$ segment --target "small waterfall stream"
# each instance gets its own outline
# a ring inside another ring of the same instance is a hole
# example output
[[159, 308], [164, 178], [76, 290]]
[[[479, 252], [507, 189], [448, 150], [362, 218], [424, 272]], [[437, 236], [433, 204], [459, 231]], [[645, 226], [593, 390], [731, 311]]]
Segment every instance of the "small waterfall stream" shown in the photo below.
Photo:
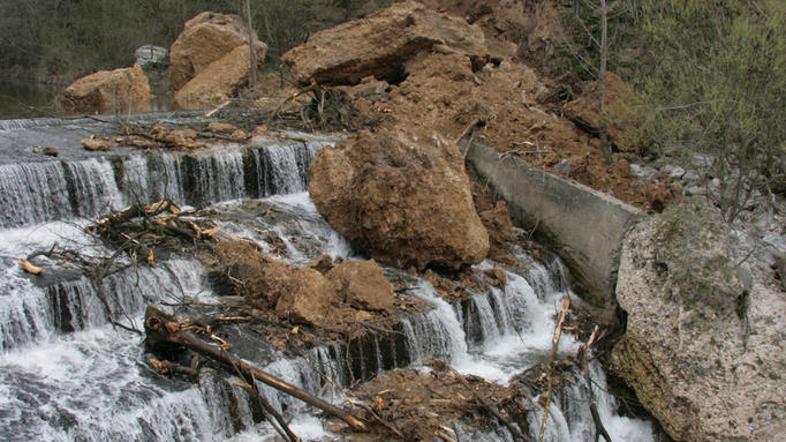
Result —
[[[0, 437], [4, 440], [102, 441], [107, 440], [263, 440], [274, 435], [243, 388], [209, 369], [202, 370], [198, 384], [160, 377], [146, 366], [142, 336], [110, 326], [92, 283], [80, 274], [64, 274], [37, 281], [19, 271], [16, 259], [60, 241], [97, 256], [112, 252], [82, 232], [87, 220], [129, 204], [169, 198], [180, 204], [212, 207], [223, 230], [258, 241], [263, 249], [271, 247], [262, 232], [272, 230], [285, 242], [291, 262], [304, 263], [323, 254], [351, 258], [355, 252], [318, 214], [307, 193], [308, 167], [318, 150], [331, 141], [329, 140], [274, 142], [249, 148], [230, 145], [210, 148], [197, 153], [150, 152], [100, 158], [12, 163], [0, 165], [0, 203], [6, 208], [0, 218], [0, 260], [3, 278], [0, 282]], [[506, 287], [477, 294], [462, 304], [452, 305], [440, 298], [426, 281], [418, 279], [409, 294], [434, 307], [400, 321], [401, 340], [374, 334], [352, 344], [315, 347], [300, 356], [285, 356], [265, 342], [243, 335], [250, 342], [244, 358], [281, 378], [338, 403], [342, 394], [324, 383], [323, 374], [343, 387], [386, 369], [420, 364], [432, 357], [444, 357], [456, 370], [506, 384], [519, 371], [542, 360], [549, 350], [556, 302], [569, 291], [566, 271], [558, 259], [546, 267], [522, 253], [518, 257], [531, 270], [525, 275], [508, 272]], [[220, 302], [201, 265], [190, 256], [173, 256], [154, 268], [127, 269], [104, 280], [101, 287], [115, 310], [122, 309], [125, 321], [140, 324], [147, 304], [175, 304], [187, 298], [207, 304]], [[593, 440], [589, 410], [574, 405], [586, 403], [586, 385], [579, 383], [567, 389], [568, 400], [552, 402], [548, 432], [550, 441]], [[615, 440], [653, 440], [649, 422], [618, 416], [614, 397], [606, 393], [605, 377], [599, 365], [592, 366], [601, 415]], [[291, 428], [305, 440], [322, 438], [328, 432], [304, 404], [259, 383], [271, 403], [292, 420]], [[486, 429], [457, 426], [461, 440], [513, 440], [505, 427]], [[566, 336], [559, 350], [574, 353], [578, 344]], [[276, 208], [277, 219], [260, 216], [259, 205]], [[489, 269], [494, 263], [483, 262], [478, 269]], [[536, 411], [528, 418], [540, 421]]]

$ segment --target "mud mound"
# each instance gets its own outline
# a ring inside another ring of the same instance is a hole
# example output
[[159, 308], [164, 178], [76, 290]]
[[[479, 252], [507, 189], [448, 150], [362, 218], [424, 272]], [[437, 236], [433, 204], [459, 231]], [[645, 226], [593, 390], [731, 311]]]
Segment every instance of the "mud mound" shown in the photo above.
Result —
[[319, 211], [336, 230], [377, 260], [401, 267], [413, 265], [420, 269], [429, 266], [456, 268], [479, 262], [486, 257], [489, 246], [488, 235], [475, 210], [462, 157], [455, 144], [429, 131], [412, 131], [385, 127], [376, 132], [362, 131], [342, 142], [335, 148], [324, 148], [311, 166], [309, 191]]
[[[554, 5], [549, 1], [535, 6], [500, 0], [464, 2], [425, 0], [426, 5], [413, 2], [401, 3], [363, 19], [350, 22], [318, 34], [307, 43], [291, 50], [285, 57], [300, 82], [312, 80], [330, 85], [365, 84], [347, 91], [357, 115], [350, 127], [371, 127], [391, 125], [430, 130], [454, 141], [472, 132], [472, 140], [492, 146], [502, 154], [516, 155], [536, 166], [577, 181], [646, 210], [660, 209], [669, 196], [651, 182], [637, 183], [638, 177], [631, 174], [627, 161], [620, 159], [606, 163], [590, 122], [579, 127], [559, 114], [562, 108], [553, 104], [554, 90], [552, 80], [543, 78], [533, 69], [520, 61], [533, 59], [526, 54], [541, 51], [545, 43], [553, 39], [549, 24], [558, 22]], [[636, 126], [619, 117], [621, 133], [615, 132], [614, 139], [621, 149], [637, 151], [642, 147], [626, 130]], [[625, 84], [610, 88], [610, 95], [625, 101]], [[584, 109], [591, 112], [591, 97], [586, 99]], [[481, 40], [487, 51], [478, 52]], [[451, 35], [464, 35], [466, 40], [456, 39]]]
[[373, 261], [346, 261], [337, 265], [327, 273], [326, 277], [333, 282], [338, 289], [338, 293], [342, 300], [355, 308], [366, 310], [390, 312], [393, 308], [394, 298], [393, 287], [385, 277], [381, 267]]

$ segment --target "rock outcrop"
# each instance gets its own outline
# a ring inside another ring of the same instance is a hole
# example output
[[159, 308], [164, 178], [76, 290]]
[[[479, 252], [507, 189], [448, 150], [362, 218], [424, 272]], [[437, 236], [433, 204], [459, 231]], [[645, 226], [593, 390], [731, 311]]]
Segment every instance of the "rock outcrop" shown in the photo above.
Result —
[[323, 148], [311, 166], [309, 191], [319, 211], [336, 230], [376, 260], [401, 267], [413, 265], [419, 268], [434, 266], [457, 268], [480, 261], [486, 257], [489, 247], [489, 236], [475, 210], [462, 155], [455, 144], [427, 131], [405, 131], [397, 127], [387, 127], [374, 132], [363, 130], [332, 148]]
[[70, 113], [100, 114], [150, 112], [150, 88], [147, 78], [139, 65], [135, 65], [131, 68], [125, 68], [108, 71], [100, 71], [78, 79], [65, 89], [61, 102], [65, 112]]
[[186, 22], [183, 30], [171, 47], [170, 54], [169, 81], [173, 90], [178, 90], [212, 63], [226, 55], [238, 46], [248, 43], [247, 39], [248, 33], [244, 21], [238, 15], [223, 14], [212, 12], [203, 12]]
[[355, 308], [372, 311], [390, 312], [393, 307], [394, 299], [393, 286], [386, 278], [380, 266], [372, 260], [356, 261], [345, 261], [335, 266], [325, 276], [334, 283], [338, 290], [339, 297], [346, 303]]
[[[179, 108], [187, 110], [203, 109], [218, 106], [237, 94], [240, 89], [247, 84], [250, 68], [250, 51], [248, 45], [242, 45], [236, 47], [227, 54], [209, 65], [175, 93], [175, 101]], [[260, 63], [266, 55], [267, 46], [261, 43], [256, 46], [257, 52], [257, 59]]]
[[660, 422], [673, 439], [683, 441], [774, 441], [786, 434], [786, 381], [784, 377], [784, 331], [786, 327], [786, 298], [777, 286], [769, 265], [763, 265], [749, 245], [739, 246], [716, 210], [693, 201], [669, 209], [661, 215], [647, 219], [632, 230], [624, 241], [617, 288], [619, 306], [627, 313], [627, 329], [623, 338], [615, 345], [612, 356], [613, 367], [636, 392], [641, 402]]
[[415, 1], [404, 1], [360, 20], [356, 20], [313, 34], [307, 42], [287, 52], [281, 58], [289, 65], [295, 80], [304, 84], [312, 80], [328, 84], [356, 84], [366, 77], [370, 76], [393, 83], [399, 82], [403, 73], [403, 64], [413, 56], [438, 45], [442, 45], [459, 52], [475, 56], [486, 56], [485, 36], [479, 27], [470, 25], [460, 18], [436, 12]]
[[[648, 143], [640, 128], [640, 108], [637, 104], [640, 100], [630, 86], [614, 73], [606, 73], [606, 104], [607, 124], [609, 139], [621, 151], [638, 153]], [[567, 104], [564, 108], [564, 115], [580, 126], [594, 133], [598, 133], [600, 126], [598, 81], [592, 81], [585, 87], [581, 96]]]

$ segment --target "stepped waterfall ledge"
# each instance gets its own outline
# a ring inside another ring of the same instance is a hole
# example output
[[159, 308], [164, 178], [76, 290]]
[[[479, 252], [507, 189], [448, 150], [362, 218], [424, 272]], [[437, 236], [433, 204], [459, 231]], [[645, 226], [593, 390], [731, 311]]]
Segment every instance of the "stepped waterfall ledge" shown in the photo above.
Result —
[[[314, 403], [359, 417], [379, 441], [397, 437], [391, 428], [408, 438], [433, 427], [405, 428], [390, 417], [396, 405], [405, 407], [403, 384], [384, 384], [399, 378], [425, 384], [432, 395], [425, 404], [447, 414], [434, 429], [455, 440], [538, 440], [544, 407], [548, 407], [544, 441], [594, 441], [596, 424], [587, 404], [594, 399], [600, 420], [614, 440], [655, 441], [652, 422], [622, 410], [600, 363], [592, 360], [586, 377], [578, 366], [560, 366], [562, 384], [545, 404], [534, 373], [548, 361], [557, 305], [563, 297], [573, 297], [567, 268], [557, 256], [544, 251], [537, 260], [519, 244], [510, 243], [511, 259], [506, 265], [488, 259], [463, 270], [463, 279], [431, 272], [406, 271], [367, 259], [323, 219], [308, 194], [309, 167], [321, 149], [334, 144], [336, 137], [282, 132], [247, 144], [217, 143], [192, 151], [130, 149], [99, 153], [64, 147], [59, 158], [11, 157], [7, 146], [0, 148], [0, 260], [4, 277], [0, 285], [0, 437], [10, 441], [49, 440], [97, 441], [110, 440], [276, 440], [283, 427], [304, 440], [352, 440], [351, 428], [312, 407]], [[212, 349], [303, 392], [300, 399], [274, 385], [229, 368], [218, 359], [144, 338], [145, 310], [154, 305], [167, 319], [167, 334], [185, 333]], [[21, 131], [41, 131], [41, 136], [67, 139], [82, 124], [106, 127], [98, 122], [22, 121], [0, 127], [0, 136], [19, 141]], [[567, 331], [556, 352], [562, 361], [570, 360], [583, 343]], [[451, 410], [444, 385], [460, 385], [467, 397], [464, 411]], [[44, 270], [37, 276], [20, 269], [19, 258], [26, 258]], [[473, 387], [494, 393], [473, 400]], [[326, 297], [313, 308], [310, 292]], [[461, 295], [445, 296], [448, 285]]]

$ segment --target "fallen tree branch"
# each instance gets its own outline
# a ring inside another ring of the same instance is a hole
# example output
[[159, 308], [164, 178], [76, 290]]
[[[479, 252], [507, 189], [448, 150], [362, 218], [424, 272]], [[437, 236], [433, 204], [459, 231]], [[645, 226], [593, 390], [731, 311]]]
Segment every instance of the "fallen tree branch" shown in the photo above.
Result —
[[547, 389], [545, 393], [543, 404], [544, 412], [539, 433], [539, 441], [543, 442], [544, 439], [546, 426], [549, 414], [549, 405], [551, 400], [553, 385], [553, 373], [556, 363], [558, 347], [561, 337], [562, 328], [565, 321], [570, 303], [569, 297], [564, 297], [561, 301], [558, 321], [555, 327], [552, 339], [552, 345], [547, 372]]
[[176, 322], [172, 317], [161, 312], [153, 307], [148, 307], [145, 316], [145, 327], [148, 341], [154, 345], [161, 342], [173, 344], [187, 348], [202, 355], [207, 356], [229, 367], [237, 370], [247, 379], [258, 380], [274, 388], [298, 399], [344, 421], [354, 429], [363, 432], [368, 431], [365, 423], [341, 409], [299, 388], [244, 362], [239, 358], [218, 347], [201, 340], [191, 333], [180, 329], [180, 323]]
[[589, 368], [589, 350], [597, 338], [599, 327], [595, 326], [591, 335], [586, 343], [581, 345], [577, 353], [577, 359], [580, 359], [582, 372], [586, 380], [590, 396], [590, 410], [596, 430], [595, 437], [595, 442], [602, 436], [606, 442], [612, 442], [611, 438], [602, 422], [597, 408], [597, 404], [592, 386], [593, 382], [590, 375]]

